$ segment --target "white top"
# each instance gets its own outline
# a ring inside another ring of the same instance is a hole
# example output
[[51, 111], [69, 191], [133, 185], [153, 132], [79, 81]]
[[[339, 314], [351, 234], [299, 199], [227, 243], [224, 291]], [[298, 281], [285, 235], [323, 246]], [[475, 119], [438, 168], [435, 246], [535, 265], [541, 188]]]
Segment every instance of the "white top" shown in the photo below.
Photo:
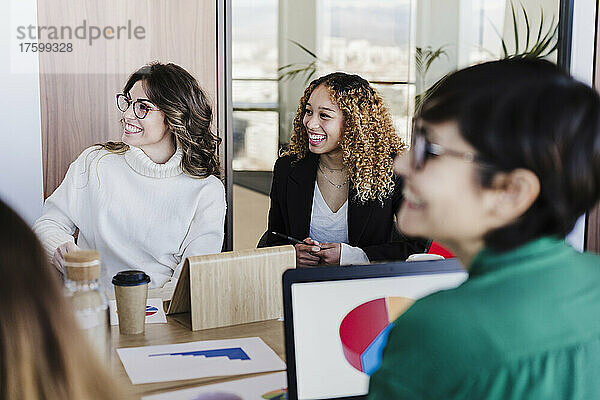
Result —
[[341, 243], [340, 265], [345, 265], [368, 264], [369, 260], [364, 251], [358, 247], [348, 246], [348, 199], [337, 212], [333, 212], [326, 203], [319, 188], [317, 183], [315, 183], [310, 225], [310, 237], [315, 240], [322, 243]]
[[59, 244], [69, 241], [74, 242], [73, 234], [79, 229], [77, 244], [84, 249], [96, 249], [101, 253], [102, 271], [99, 283], [106, 289], [112, 290], [111, 278], [120, 270], [137, 269], [145, 271], [151, 278], [150, 287], [174, 288], [185, 258], [189, 256], [217, 253], [221, 251], [224, 235], [224, 223], [226, 207], [224, 186], [220, 180], [213, 176], [200, 179], [183, 174], [180, 165], [183, 154], [179, 148], [165, 164], [156, 164], [140, 149], [132, 146], [123, 154], [113, 154], [95, 145], [87, 149], [71, 164], [62, 183], [45, 202], [41, 216], [32, 227], [43, 245], [50, 260]]
[[347, 222], [348, 208], [348, 199], [337, 212], [333, 212], [326, 203], [317, 184], [315, 184], [311, 216], [310, 229], [310, 237], [315, 240], [320, 242], [341, 243], [348, 243], [348, 226]]

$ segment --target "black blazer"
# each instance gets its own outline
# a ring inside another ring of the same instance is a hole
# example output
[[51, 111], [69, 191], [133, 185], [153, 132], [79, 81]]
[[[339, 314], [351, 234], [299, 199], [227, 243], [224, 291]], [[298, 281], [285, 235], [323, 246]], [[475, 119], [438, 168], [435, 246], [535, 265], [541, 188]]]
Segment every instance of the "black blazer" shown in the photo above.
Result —
[[[289, 244], [285, 239], [281, 239], [267, 232], [275, 231], [302, 240], [309, 235], [312, 206], [319, 156], [309, 152], [304, 158], [292, 163], [292, 156], [281, 156], [275, 163], [270, 199], [271, 203], [268, 220], [268, 229], [258, 247]], [[356, 191], [351, 186], [348, 197], [348, 231], [349, 245], [359, 247], [365, 252], [370, 261], [405, 260], [410, 254], [424, 252], [428, 244], [427, 240], [407, 238], [397, 232], [394, 225], [394, 216], [402, 201], [402, 181], [398, 179], [392, 197], [385, 200], [383, 205], [377, 200], [362, 204], [355, 200]]]

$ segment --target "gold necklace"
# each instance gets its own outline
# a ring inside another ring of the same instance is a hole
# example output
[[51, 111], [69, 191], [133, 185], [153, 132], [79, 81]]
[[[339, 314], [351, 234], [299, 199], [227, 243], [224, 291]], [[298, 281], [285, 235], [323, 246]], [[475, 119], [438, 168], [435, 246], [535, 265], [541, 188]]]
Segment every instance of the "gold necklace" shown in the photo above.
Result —
[[336, 171], [343, 171], [344, 169], [344, 167], [337, 169], [330, 168], [326, 166], [321, 162], [318, 164], [323, 167], [332, 173]]
[[330, 180], [325, 173], [320, 163], [319, 164], [319, 169], [321, 172], [326, 181], [330, 183], [332, 185], [337, 189], [340, 189], [348, 183], [349, 179], [349, 177], [347, 177], [345, 181], [341, 184], [338, 184]]

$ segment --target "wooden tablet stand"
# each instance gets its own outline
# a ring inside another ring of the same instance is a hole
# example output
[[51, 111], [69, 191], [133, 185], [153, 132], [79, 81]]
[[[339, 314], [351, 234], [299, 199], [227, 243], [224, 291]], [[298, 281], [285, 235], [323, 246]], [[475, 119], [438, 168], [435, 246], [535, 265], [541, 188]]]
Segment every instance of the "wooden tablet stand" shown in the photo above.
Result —
[[286, 269], [295, 268], [295, 251], [293, 245], [286, 245], [257, 249], [253, 249], [190, 257], [186, 259], [170, 303], [167, 313], [186, 326], [190, 327], [193, 331], [240, 324], [283, 317], [282, 284], [282, 274]]

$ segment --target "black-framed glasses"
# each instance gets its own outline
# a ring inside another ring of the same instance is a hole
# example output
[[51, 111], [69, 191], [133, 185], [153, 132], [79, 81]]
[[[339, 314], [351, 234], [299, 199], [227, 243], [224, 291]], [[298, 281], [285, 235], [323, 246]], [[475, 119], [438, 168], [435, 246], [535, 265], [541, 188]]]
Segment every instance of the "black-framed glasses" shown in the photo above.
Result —
[[439, 144], [433, 143], [428, 140], [422, 127], [418, 127], [413, 121], [411, 156], [411, 167], [415, 170], [419, 170], [423, 168], [426, 162], [430, 157], [446, 155], [462, 159], [464, 161], [469, 162], [473, 162], [485, 165], [475, 153], [471, 152], [462, 152], [448, 149]]
[[151, 106], [145, 102], [149, 100], [143, 99], [138, 99], [134, 101], [131, 100], [128, 95], [121, 93], [116, 95], [116, 100], [118, 109], [122, 112], [126, 112], [129, 107], [133, 104], [133, 111], [135, 116], [139, 119], [144, 119], [150, 111], [159, 111], [159, 109]]

